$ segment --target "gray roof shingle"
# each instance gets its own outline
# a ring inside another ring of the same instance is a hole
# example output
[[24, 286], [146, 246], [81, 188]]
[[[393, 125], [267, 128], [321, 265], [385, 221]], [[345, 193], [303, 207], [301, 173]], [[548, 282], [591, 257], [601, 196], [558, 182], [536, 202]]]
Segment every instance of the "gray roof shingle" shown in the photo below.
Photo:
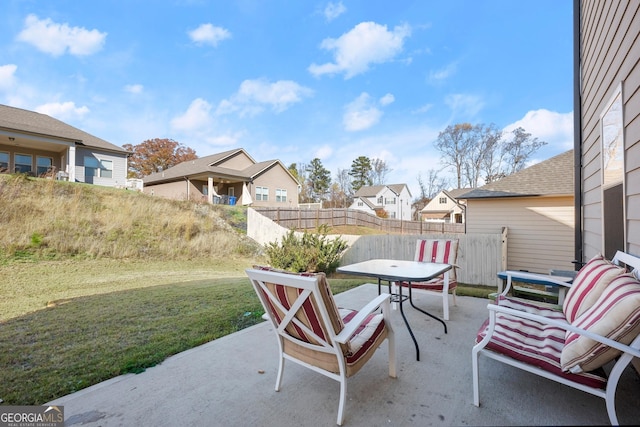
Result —
[[557, 155], [545, 161], [538, 163], [499, 180], [470, 191], [458, 197], [462, 199], [485, 198], [517, 197], [528, 196], [559, 195], [574, 195], [574, 164], [573, 149], [564, 153]]
[[126, 153], [127, 151], [120, 147], [65, 123], [48, 115], [27, 110], [0, 104], [0, 128], [8, 129], [33, 134], [59, 138], [77, 142], [89, 147], [98, 148], [106, 150]]

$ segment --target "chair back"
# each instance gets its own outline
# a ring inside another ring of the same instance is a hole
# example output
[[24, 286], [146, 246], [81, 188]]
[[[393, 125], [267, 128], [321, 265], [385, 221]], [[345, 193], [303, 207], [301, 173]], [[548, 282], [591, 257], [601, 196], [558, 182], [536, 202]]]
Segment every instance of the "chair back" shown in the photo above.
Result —
[[455, 266], [450, 270], [450, 281], [456, 281], [456, 270], [455, 265], [457, 260], [458, 240], [438, 239], [417, 239], [414, 261], [451, 264]]
[[335, 337], [345, 327], [330, 289], [324, 273], [310, 274], [298, 274], [268, 269], [253, 269], [246, 272], [265, 310], [277, 331], [278, 335], [284, 339], [311, 350], [344, 355], [349, 354], [350, 350], [349, 344], [340, 344], [335, 341]]

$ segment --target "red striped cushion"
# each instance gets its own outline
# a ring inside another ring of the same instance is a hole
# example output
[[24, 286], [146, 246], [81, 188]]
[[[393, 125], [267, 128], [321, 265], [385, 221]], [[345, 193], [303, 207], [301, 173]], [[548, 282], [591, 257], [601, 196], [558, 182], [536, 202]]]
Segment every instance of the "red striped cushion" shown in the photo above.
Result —
[[[591, 387], [604, 388], [606, 383], [606, 377], [592, 372], [576, 374], [563, 372], [561, 368], [560, 358], [564, 344], [565, 333], [564, 329], [502, 313], [497, 313], [495, 330], [489, 343], [486, 348], [501, 353], [519, 361], [536, 366], [557, 375]], [[500, 296], [497, 301], [499, 305], [551, 318], [563, 322], [567, 322], [562, 312], [528, 303]], [[488, 318], [478, 331], [476, 342], [480, 342], [487, 332], [489, 322]]]
[[[430, 239], [418, 239], [416, 245], [416, 249], [414, 259], [415, 261], [452, 264], [456, 263], [458, 244], [458, 240]], [[456, 268], [450, 269], [450, 281], [455, 281], [456, 279], [455, 272]]]
[[602, 255], [597, 255], [581, 268], [567, 293], [563, 306], [563, 310], [568, 321], [572, 323], [583, 313], [591, 307], [598, 299], [604, 290], [614, 278], [625, 272], [624, 268], [617, 266], [604, 258]]
[[[289, 271], [281, 270], [265, 266], [254, 266], [254, 268], [267, 271], [311, 277], [318, 277], [319, 290], [325, 306], [329, 315], [330, 321], [336, 335], [340, 333], [344, 327], [344, 323], [334, 299], [328, 282], [324, 273], [294, 273]], [[318, 308], [317, 303], [312, 297], [303, 303], [301, 310], [296, 313], [297, 318], [323, 340], [328, 341], [329, 337], [324, 325], [321, 320], [321, 315]], [[288, 310], [302, 292], [302, 290], [294, 287], [286, 287], [280, 284], [266, 283], [267, 287], [275, 294], [279, 302]], [[315, 344], [319, 344], [313, 337], [305, 334], [303, 329], [291, 322], [286, 328], [287, 332], [292, 336], [303, 341]], [[267, 300], [277, 323], [280, 324], [285, 315], [273, 305], [272, 305], [267, 295]], [[344, 355], [353, 354], [350, 343], [341, 344]]]
[[[346, 360], [348, 364], [355, 364], [371, 350], [379, 336], [385, 331], [385, 322], [382, 314], [371, 313], [366, 319], [349, 340], [351, 350], [351, 354], [346, 355]], [[346, 325], [357, 313], [357, 311], [344, 309], [340, 309], [343, 321]]]
[[[418, 289], [434, 291], [442, 291], [444, 287], [444, 279], [440, 277], [431, 280], [427, 282], [412, 282], [410, 286], [414, 289]], [[457, 287], [457, 282], [449, 280], [449, 291], [451, 291]], [[402, 285], [406, 287], [409, 285], [408, 282], [402, 282]]]
[[[629, 344], [640, 332], [640, 283], [632, 274], [623, 274], [614, 279], [604, 291], [595, 304], [576, 319], [573, 325], [625, 344]], [[590, 371], [602, 366], [619, 355], [621, 352], [589, 338], [572, 332], [567, 332], [564, 349], [561, 356], [562, 368], [567, 371], [576, 372]]]

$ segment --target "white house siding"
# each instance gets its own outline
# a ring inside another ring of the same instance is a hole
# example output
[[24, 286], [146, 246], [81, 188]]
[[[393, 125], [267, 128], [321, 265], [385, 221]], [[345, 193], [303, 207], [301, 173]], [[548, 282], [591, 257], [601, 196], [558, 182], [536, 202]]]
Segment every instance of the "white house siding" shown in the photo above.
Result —
[[[119, 154], [108, 152], [103, 152], [96, 149], [91, 149], [76, 147], [76, 180], [80, 182], [86, 182], [98, 185], [112, 187], [120, 187], [124, 188], [126, 184], [127, 170], [127, 157], [126, 153]], [[89, 180], [86, 180], [84, 168], [84, 156], [91, 156], [101, 160], [107, 160], [112, 162], [113, 168], [111, 178], [93, 177]]]
[[467, 214], [466, 230], [467, 234], [491, 234], [500, 233], [503, 227], [508, 227], [507, 268], [548, 274], [550, 269], [573, 270], [574, 250], [574, 197], [565, 197], [522, 197], [467, 200]]
[[582, 169], [583, 239], [583, 259], [588, 259], [602, 251], [603, 229], [601, 183], [601, 164], [600, 115], [620, 84], [622, 85], [622, 95], [624, 127], [625, 167], [624, 198], [626, 222], [626, 248], [621, 248], [635, 254], [640, 254], [640, 93], [640, 68], [637, 63], [640, 56], [640, 2], [623, 0], [581, 0], [581, 75]]

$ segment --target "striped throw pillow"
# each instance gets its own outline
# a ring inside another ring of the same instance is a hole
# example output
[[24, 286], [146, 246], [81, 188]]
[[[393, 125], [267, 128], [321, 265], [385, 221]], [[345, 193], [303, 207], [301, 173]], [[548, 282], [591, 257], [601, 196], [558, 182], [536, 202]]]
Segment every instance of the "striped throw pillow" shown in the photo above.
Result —
[[624, 268], [618, 266], [612, 263], [599, 254], [594, 257], [585, 265], [581, 268], [567, 293], [563, 306], [563, 311], [569, 323], [573, 323], [578, 317], [592, 306], [598, 299], [604, 290], [614, 278], [625, 272]]
[[[594, 305], [577, 318], [573, 325], [624, 344], [630, 344], [640, 332], [640, 282], [633, 274], [623, 274], [614, 279], [606, 288]], [[567, 331], [561, 357], [561, 363], [563, 371], [575, 373], [589, 372], [602, 366], [619, 355], [620, 351], [607, 346], [587, 337], [573, 332]]]

